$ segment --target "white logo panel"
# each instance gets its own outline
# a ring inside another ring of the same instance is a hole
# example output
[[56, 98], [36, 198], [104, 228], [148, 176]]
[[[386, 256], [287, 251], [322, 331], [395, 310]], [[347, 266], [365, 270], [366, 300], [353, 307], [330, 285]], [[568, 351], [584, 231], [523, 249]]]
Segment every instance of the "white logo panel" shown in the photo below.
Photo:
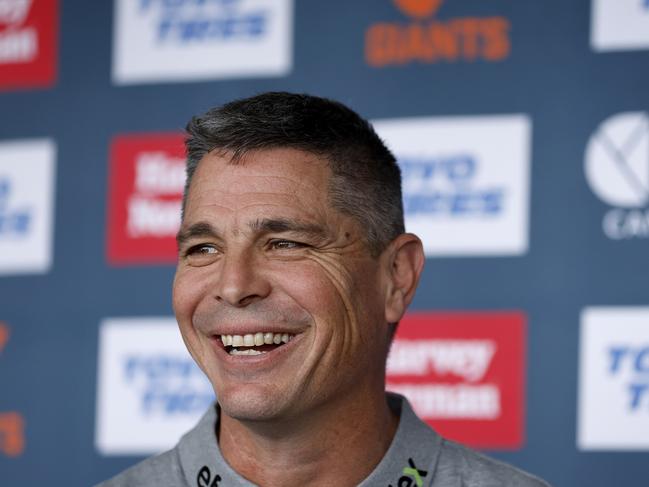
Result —
[[592, 0], [591, 32], [591, 47], [596, 51], [632, 50], [641, 49], [649, 49], [649, 1], [645, 0]]
[[586, 148], [584, 165], [585, 177], [594, 194], [604, 202], [613, 207], [606, 212], [602, 220], [602, 229], [607, 237], [614, 240], [637, 238], [649, 238], [649, 115], [645, 112], [624, 112], [612, 116], [602, 122], [590, 138]]
[[18, 141], [0, 142], [0, 274], [43, 273], [50, 269], [52, 260], [52, 245], [56, 148], [54, 142], [48, 139], [35, 139]]
[[649, 450], [649, 307], [596, 307], [584, 309], [581, 318], [581, 332], [577, 444], [581, 450]]
[[375, 122], [374, 127], [395, 155], [402, 170], [405, 219], [407, 230], [421, 236], [427, 256], [480, 255], [521, 255], [528, 251], [529, 169], [530, 163], [531, 123], [527, 115], [509, 115], [462, 117], [437, 117], [384, 120]]
[[174, 318], [113, 318], [102, 321], [100, 330], [96, 426], [95, 443], [97, 450], [104, 455], [148, 455], [166, 450], [174, 446], [182, 435], [194, 426], [214, 400], [214, 393], [208, 380], [194, 362], [184, 346]]
[[215, 79], [231, 77], [280, 76], [289, 73], [292, 63], [292, 0], [211, 0], [207, 1], [185, 0], [176, 1], [162, 0], [116, 0], [113, 52], [113, 80], [118, 84]]
[[591, 137], [586, 150], [585, 172], [589, 184], [598, 197], [610, 205], [624, 207], [640, 207], [649, 203], [649, 116], [643, 112], [625, 112], [611, 117], [602, 123]]

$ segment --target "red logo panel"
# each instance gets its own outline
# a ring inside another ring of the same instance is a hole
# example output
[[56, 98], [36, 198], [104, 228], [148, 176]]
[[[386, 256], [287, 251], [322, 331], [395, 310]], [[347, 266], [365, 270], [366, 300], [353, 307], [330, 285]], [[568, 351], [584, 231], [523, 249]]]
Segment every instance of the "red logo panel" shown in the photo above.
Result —
[[387, 374], [387, 389], [400, 393], [408, 397], [417, 414], [443, 436], [475, 448], [504, 449], [521, 448], [523, 441], [525, 363], [525, 315], [519, 312], [431, 313], [411, 313], [401, 321], [388, 359]]
[[20, 88], [52, 85], [56, 78], [58, 41], [58, 0], [3, 0], [0, 4], [0, 89], [7, 88]]
[[183, 133], [165, 134], [139, 134], [118, 136], [112, 142], [110, 159], [108, 233], [107, 258], [114, 265], [176, 263], [177, 254], [175, 237], [179, 227], [182, 196], [185, 179], [185, 154]]

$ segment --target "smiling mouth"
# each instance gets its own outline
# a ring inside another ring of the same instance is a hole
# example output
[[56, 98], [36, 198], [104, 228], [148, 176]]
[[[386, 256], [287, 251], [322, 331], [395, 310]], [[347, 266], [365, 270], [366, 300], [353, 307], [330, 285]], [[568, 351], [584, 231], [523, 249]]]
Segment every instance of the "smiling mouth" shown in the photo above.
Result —
[[260, 332], [254, 334], [236, 335], [221, 335], [220, 340], [226, 352], [230, 355], [259, 355], [270, 352], [284, 345], [293, 339], [295, 335], [284, 333]]

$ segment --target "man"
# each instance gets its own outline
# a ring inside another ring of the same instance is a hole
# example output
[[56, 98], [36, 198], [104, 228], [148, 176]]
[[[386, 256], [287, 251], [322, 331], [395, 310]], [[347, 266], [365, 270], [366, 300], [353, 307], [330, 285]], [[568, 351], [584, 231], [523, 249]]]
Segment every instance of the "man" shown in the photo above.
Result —
[[192, 120], [187, 127], [187, 182], [184, 195], [182, 224], [178, 234], [179, 260], [173, 290], [174, 309], [186, 347], [213, 384], [218, 402], [173, 450], [147, 460], [108, 482], [104, 486], [423, 486], [547, 486], [541, 480], [443, 439], [416, 417], [404, 397], [385, 394], [385, 365], [391, 339], [415, 292], [424, 262], [421, 240], [404, 231], [399, 170], [394, 158], [367, 122], [342, 104], [321, 98], [284, 93], [268, 93], [224, 105]]

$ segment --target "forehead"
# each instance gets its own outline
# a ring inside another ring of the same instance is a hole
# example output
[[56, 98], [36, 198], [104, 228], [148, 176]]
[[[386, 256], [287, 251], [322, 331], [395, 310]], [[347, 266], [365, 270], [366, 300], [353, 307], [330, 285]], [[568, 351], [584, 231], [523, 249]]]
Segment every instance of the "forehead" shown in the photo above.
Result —
[[204, 156], [195, 172], [189, 189], [185, 211], [186, 219], [208, 211], [216, 211], [220, 210], [240, 212], [263, 209], [269, 213], [278, 211], [298, 214], [313, 213], [312, 217], [317, 217], [319, 213], [328, 209], [328, 188], [330, 176], [330, 168], [326, 160], [313, 154], [294, 149], [279, 148], [275, 149], [249, 151], [239, 161], [233, 162], [229, 153], [224, 154], [213, 152]]

